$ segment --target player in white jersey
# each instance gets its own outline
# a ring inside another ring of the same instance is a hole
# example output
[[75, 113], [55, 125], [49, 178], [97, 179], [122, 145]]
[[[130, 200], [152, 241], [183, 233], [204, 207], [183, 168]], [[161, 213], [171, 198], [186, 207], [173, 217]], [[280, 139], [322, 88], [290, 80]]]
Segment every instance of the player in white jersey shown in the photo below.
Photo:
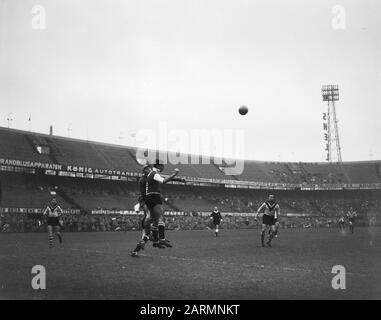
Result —
[[268, 201], [264, 202], [258, 209], [255, 215], [255, 220], [263, 208], [264, 210], [262, 219], [261, 240], [262, 246], [265, 246], [265, 235], [267, 227], [271, 228], [270, 229], [269, 238], [268, 237], [267, 245], [271, 247], [271, 242], [275, 235], [276, 235], [279, 215], [280, 215], [280, 208], [279, 204], [275, 202], [275, 198], [274, 195], [269, 195]]
[[351, 207], [347, 214], [347, 220], [348, 218], [350, 232], [353, 234], [354, 232], [354, 228], [355, 220], [357, 216], [357, 214], [355, 210]]
[[54, 197], [51, 201], [50, 205], [48, 205], [43, 214], [45, 218], [46, 217], [48, 233], [49, 237], [49, 246], [52, 247], [53, 245], [53, 231], [57, 236], [58, 238], [60, 243], [62, 243], [62, 236], [60, 232], [60, 227], [62, 226], [63, 222], [61, 218], [61, 216], [63, 212], [61, 208], [58, 204], [56, 199]]

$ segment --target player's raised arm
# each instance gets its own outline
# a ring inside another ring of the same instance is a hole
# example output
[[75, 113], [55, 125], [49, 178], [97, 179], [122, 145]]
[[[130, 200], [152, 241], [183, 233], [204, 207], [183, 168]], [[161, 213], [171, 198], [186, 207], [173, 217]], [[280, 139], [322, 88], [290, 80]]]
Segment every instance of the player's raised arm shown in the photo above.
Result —
[[171, 181], [175, 181], [179, 182], [186, 183], [186, 180], [183, 178], [179, 178], [175, 177], [171, 179]]
[[164, 184], [165, 184], [170, 181], [174, 179], [178, 174], [179, 173], [179, 169], [176, 168], [174, 171], [174, 173], [169, 176], [165, 178], [163, 177], [158, 173], [155, 174], [153, 179], [158, 182]]

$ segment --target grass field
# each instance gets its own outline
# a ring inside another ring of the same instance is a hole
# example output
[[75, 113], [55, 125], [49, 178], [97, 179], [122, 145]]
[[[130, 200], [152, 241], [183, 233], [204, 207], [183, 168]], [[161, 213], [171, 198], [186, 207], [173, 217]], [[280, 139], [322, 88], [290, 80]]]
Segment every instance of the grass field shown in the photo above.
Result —
[[[381, 228], [357, 228], [354, 234], [342, 234], [336, 229], [295, 229], [281, 230], [278, 238], [274, 240], [272, 248], [260, 247], [259, 230], [221, 230], [220, 237], [215, 238], [212, 231], [167, 231], [167, 237], [174, 244], [174, 248], [158, 249], [148, 243], [140, 258], [132, 258], [129, 254], [139, 237], [140, 232], [64, 233], [64, 243], [60, 246], [56, 241], [55, 248], [48, 248], [47, 234], [0, 234], [0, 299], [381, 299]], [[46, 269], [46, 290], [33, 290], [31, 286], [31, 270], [34, 265], [43, 265]], [[343, 265], [346, 269], [346, 290], [332, 290], [331, 282], [334, 275], [331, 271], [334, 265]]]

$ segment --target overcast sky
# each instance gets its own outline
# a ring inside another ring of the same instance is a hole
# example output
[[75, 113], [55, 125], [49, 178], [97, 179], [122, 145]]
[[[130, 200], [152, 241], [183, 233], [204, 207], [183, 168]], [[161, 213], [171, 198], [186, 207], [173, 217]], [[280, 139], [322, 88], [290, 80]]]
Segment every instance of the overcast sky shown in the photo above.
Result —
[[[7, 115], [12, 112], [11, 127], [25, 130], [29, 128], [28, 117], [32, 117], [31, 126], [33, 131], [48, 133], [49, 125], [53, 124], [55, 134], [65, 136], [128, 145], [134, 145], [133, 133], [149, 128], [157, 131], [159, 122], [166, 122], [169, 130], [182, 129], [189, 133], [191, 129], [244, 129], [245, 157], [249, 159], [284, 161], [325, 161], [322, 125], [322, 114], [327, 106], [321, 101], [321, 85], [337, 83], [340, 87], [340, 100], [337, 105], [343, 160], [381, 159], [380, 133], [381, 129], [381, 0], [336, 1], [320, 0], [264, 1], [242, 0], [79, 0], [0, 0], [0, 126], [7, 126]], [[41, 4], [46, 10], [46, 29], [36, 30], [32, 28], [32, 7]], [[343, 29], [332, 28], [333, 7], [338, 4], [345, 8], [347, 26]], [[250, 112], [245, 116], [240, 116], [237, 111], [239, 105], [247, 105]]]

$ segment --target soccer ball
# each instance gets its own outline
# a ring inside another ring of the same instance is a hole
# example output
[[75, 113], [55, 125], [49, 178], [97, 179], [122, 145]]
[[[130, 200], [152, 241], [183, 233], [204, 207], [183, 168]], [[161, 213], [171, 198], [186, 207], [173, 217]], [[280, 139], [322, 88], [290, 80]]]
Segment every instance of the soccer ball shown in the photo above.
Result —
[[245, 106], [241, 106], [239, 109], [239, 113], [242, 115], [246, 115], [248, 112], [248, 108]]

